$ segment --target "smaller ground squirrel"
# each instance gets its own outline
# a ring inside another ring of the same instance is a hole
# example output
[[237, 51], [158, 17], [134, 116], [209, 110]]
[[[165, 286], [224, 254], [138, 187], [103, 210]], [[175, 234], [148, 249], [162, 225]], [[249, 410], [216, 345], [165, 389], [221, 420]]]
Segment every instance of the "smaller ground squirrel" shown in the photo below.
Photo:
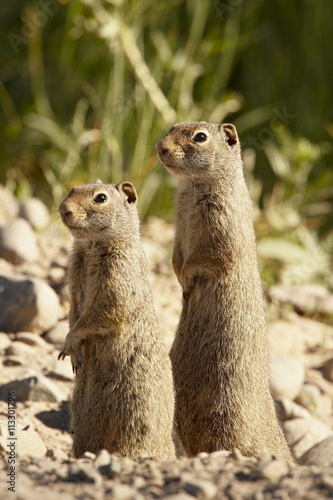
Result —
[[176, 124], [156, 145], [159, 159], [170, 173], [180, 178], [175, 201], [175, 238], [173, 256], [173, 267], [183, 290], [183, 306], [180, 320], [170, 355], [172, 361], [176, 394], [176, 430], [186, 453], [191, 456], [203, 451], [210, 452], [223, 449], [230, 450], [237, 448], [246, 456], [255, 456], [265, 451], [292, 462], [292, 458], [277, 419], [269, 385], [267, 329], [262, 288], [258, 269], [251, 199], [244, 178], [239, 141], [235, 127], [231, 124], [189, 123]]
[[85, 451], [96, 452], [103, 448], [126, 456], [151, 456], [161, 459], [173, 459], [175, 455], [172, 433], [174, 409], [174, 399], [171, 363], [161, 338], [152, 301], [152, 295], [148, 281], [146, 259], [141, 242], [137, 209], [137, 195], [132, 183], [126, 182], [115, 185], [108, 185], [98, 182], [74, 187], [59, 207], [62, 220], [75, 238], [68, 268], [68, 280], [71, 297], [70, 318], [70, 330], [58, 358], [62, 359], [69, 354], [76, 374], [71, 409], [71, 421], [73, 432], [73, 454], [79, 458]]

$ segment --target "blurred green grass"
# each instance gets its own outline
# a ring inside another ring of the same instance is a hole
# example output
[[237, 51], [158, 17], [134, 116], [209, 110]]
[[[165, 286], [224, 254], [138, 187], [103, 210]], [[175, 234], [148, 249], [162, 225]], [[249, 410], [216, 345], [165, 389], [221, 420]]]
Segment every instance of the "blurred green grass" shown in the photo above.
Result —
[[139, 193], [139, 211], [143, 219], [152, 214], [172, 220], [172, 197], [175, 181], [156, 161], [153, 145], [175, 121], [232, 121], [237, 127], [242, 143], [248, 183], [256, 206], [256, 222], [263, 277], [268, 283], [280, 280], [286, 282], [323, 281], [333, 288], [331, 268], [333, 247], [332, 224], [333, 173], [332, 160], [333, 111], [330, 100], [333, 71], [330, 48], [333, 10], [328, 0], [295, 2], [252, 0], [204, 0], [156, 2], [149, 0], [45, 0], [2, 4], [0, 18], [2, 38], [0, 45], [0, 128], [2, 136], [0, 163], [0, 180], [22, 199], [34, 194], [51, 205], [56, 205], [73, 185], [100, 178], [105, 182], [133, 181]]

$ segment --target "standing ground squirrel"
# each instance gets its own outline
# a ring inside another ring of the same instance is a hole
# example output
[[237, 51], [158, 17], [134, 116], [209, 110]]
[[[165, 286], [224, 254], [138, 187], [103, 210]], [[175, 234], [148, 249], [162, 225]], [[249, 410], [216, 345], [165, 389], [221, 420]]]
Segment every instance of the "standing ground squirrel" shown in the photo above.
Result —
[[187, 454], [191, 456], [203, 451], [210, 452], [223, 449], [230, 450], [237, 448], [246, 456], [255, 456], [265, 451], [290, 461], [293, 460], [277, 420], [273, 400], [269, 389], [268, 346], [263, 293], [258, 269], [252, 205], [244, 177], [239, 141], [235, 127], [230, 124], [189, 123], [175, 124], [157, 144], [158, 157], [170, 173], [180, 178], [175, 200], [175, 238], [173, 256], [173, 267], [183, 290], [183, 309], [170, 355], [172, 361], [176, 394], [176, 430]]
[[147, 276], [147, 264], [140, 238], [136, 191], [131, 183], [126, 182], [116, 185], [106, 185], [97, 180], [96, 183], [74, 187], [59, 207], [62, 220], [75, 238], [68, 268], [68, 280], [71, 297], [70, 320], [70, 329], [59, 357], [71, 356], [73, 368], [76, 373], [71, 409], [71, 422], [74, 433], [73, 450], [75, 456], [79, 458], [85, 451], [96, 452], [102, 448], [128, 456], [148, 455], [161, 459], [173, 459], [175, 455], [172, 433], [174, 409], [174, 400], [171, 364], [160, 335]]

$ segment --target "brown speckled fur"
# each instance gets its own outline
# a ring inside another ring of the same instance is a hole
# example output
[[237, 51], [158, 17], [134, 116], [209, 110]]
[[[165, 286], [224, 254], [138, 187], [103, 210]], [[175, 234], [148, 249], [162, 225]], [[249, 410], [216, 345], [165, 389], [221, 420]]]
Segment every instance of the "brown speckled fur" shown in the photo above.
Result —
[[[129, 183], [122, 183], [116, 186], [97, 183], [74, 187], [59, 208], [64, 223], [69, 227], [75, 239], [68, 269], [68, 279], [71, 296], [70, 330], [59, 358], [70, 355], [76, 374], [71, 410], [71, 421], [73, 432], [73, 452], [77, 458], [86, 451], [95, 452], [102, 448], [128, 456], [148, 455], [161, 459], [172, 459], [175, 455], [172, 433], [174, 406], [173, 386], [170, 360], [161, 339], [152, 301], [151, 291], [148, 283], [146, 260], [140, 239], [135, 188]], [[107, 202], [97, 204], [94, 200], [98, 192], [107, 195]]]

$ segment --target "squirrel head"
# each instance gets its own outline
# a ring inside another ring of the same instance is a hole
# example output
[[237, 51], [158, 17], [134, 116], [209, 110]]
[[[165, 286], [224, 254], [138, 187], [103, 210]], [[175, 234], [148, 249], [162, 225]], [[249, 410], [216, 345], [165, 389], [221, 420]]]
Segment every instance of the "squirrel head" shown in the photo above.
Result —
[[236, 169], [236, 162], [238, 166], [241, 164], [241, 156], [239, 140], [235, 126], [228, 123], [218, 124], [214, 124], [203, 122], [187, 122], [175, 124], [164, 137], [156, 145], [157, 152], [159, 159], [165, 166], [169, 172], [176, 176], [196, 181], [205, 175], [205, 179], [223, 176], [223, 170], [228, 170], [233, 165]]
[[99, 179], [95, 183], [76, 186], [70, 192], [59, 207], [62, 222], [67, 226], [74, 238], [81, 240], [96, 241], [108, 241], [122, 238], [132, 232], [134, 234], [139, 233], [139, 222], [137, 210], [137, 193], [132, 183], [128, 182], [123, 182], [116, 185], [112, 184], [103, 184]]

